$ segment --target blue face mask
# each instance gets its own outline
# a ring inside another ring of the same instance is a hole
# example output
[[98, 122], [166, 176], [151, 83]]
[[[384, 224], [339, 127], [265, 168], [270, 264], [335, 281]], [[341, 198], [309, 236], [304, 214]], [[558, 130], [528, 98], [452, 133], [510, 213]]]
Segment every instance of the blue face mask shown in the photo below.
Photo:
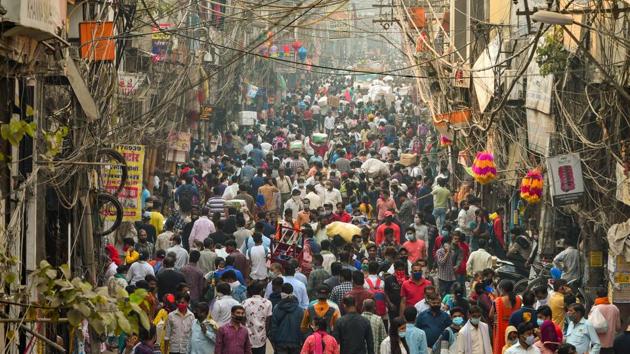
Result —
[[451, 322], [457, 326], [462, 326], [464, 323], [464, 318], [459, 316], [458, 317], [454, 317]]
[[400, 338], [405, 338], [406, 332], [400, 332], [398, 333]]
[[539, 327], [543, 325], [544, 321], [545, 320], [539, 319], [537, 319], [537, 324]]

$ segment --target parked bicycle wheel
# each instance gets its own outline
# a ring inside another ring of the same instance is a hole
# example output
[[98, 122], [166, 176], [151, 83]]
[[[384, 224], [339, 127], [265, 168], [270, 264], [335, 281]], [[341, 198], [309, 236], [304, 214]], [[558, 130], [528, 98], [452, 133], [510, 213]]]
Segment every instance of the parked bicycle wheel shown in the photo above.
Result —
[[98, 151], [96, 157], [96, 161], [101, 164], [98, 170], [98, 187], [117, 197], [123, 190], [128, 178], [128, 167], [125, 159], [121, 153], [114, 149], [105, 148]]
[[96, 195], [95, 206], [93, 210], [94, 215], [96, 215], [93, 227], [97, 236], [104, 236], [113, 232], [121, 225], [123, 218], [123, 207], [117, 198], [112, 195], [105, 193], [100, 193]]

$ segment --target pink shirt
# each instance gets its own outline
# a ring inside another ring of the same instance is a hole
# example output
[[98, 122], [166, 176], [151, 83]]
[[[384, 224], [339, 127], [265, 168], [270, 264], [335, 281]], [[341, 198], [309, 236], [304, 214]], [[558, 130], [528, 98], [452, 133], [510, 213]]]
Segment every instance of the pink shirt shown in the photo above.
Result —
[[189, 238], [189, 244], [191, 248], [194, 248], [194, 241], [196, 240], [202, 242], [212, 233], [217, 232], [214, 223], [210, 220], [209, 220], [207, 216], [202, 216], [194, 222]]
[[608, 323], [608, 329], [607, 333], [602, 334], [598, 333], [598, 337], [599, 337], [602, 348], [612, 348], [615, 336], [621, 329], [620, 313], [618, 307], [612, 304], [600, 304], [592, 307], [591, 311], [595, 308], [597, 308]]

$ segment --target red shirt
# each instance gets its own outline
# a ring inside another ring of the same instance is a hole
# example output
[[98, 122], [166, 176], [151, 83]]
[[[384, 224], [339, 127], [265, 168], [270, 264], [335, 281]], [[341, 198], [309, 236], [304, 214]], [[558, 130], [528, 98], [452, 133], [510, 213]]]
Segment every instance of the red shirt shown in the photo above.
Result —
[[432, 284], [430, 281], [422, 277], [420, 284], [417, 284], [411, 279], [404, 281], [401, 287], [401, 297], [405, 297], [405, 302], [406, 306], [415, 306], [415, 304], [424, 299], [425, 295], [425, 287]]
[[504, 239], [503, 226], [502, 219], [501, 217], [497, 217], [493, 222], [493, 227], [494, 235], [501, 245], [502, 248], [505, 248], [505, 243]]
[[459, 267], [456, 271], [456, 274], [461, 275], [465, 275], [467, 274], [466, 270], [466, 266], [470, 253], [470, 249], [468, 244], [462, 241], [461, 240], [458, 244], [458, 245], [462, 253], [462, 262]]
[[352, 216], [348, 213], [345, 211], [344, 210], [341, 214], [339, 213], [333, 213], [331, 217], [331, 220], [334, 221], [338, 221], [346, 223], [348, 223], [352, 220]]
[[304, 120], [312, 120], [313, 114], [311, 110], [310, 109], [306, 109], [303, 114]]
[[376, 245], [379, 246], [382, 244], [385, 239], [385, 237], [384, 233], [387, 228], [390, 228], [394, 230], [394, 243], [398, 245], [400, 244], [400, 229], [398, 225], [392, 222], [389, 226], [384, 223], [378, 226], [376, 230], [375, 241]]

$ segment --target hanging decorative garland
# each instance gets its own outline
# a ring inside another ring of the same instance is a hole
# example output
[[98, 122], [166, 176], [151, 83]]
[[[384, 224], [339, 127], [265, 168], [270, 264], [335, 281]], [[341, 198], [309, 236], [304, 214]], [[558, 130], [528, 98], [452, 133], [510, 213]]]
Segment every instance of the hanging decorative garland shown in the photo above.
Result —
[[447, 147], [452, 145], [453, 143], [453, 142], [449, 137], [445, 135], [441, 135], [440, 138], [440, 146], [443, 147]]
[[523, 200], [527, 201], [528, 204], [535, 204], [540, 202], [542, 196], [543, 184], [543, 177], [540, 169], [536, 168], [537, 169], [530, 170], [527, 174], [522, 180], [520, 191], [520, 195]]
[[496, 179], [497, 173], [493, 155], [492, 153], [483, 151], [485, 152], [478, 152], [474, 161], [471, 168], [472, 176], [478, 183], [482, 184], [486, 184]]

